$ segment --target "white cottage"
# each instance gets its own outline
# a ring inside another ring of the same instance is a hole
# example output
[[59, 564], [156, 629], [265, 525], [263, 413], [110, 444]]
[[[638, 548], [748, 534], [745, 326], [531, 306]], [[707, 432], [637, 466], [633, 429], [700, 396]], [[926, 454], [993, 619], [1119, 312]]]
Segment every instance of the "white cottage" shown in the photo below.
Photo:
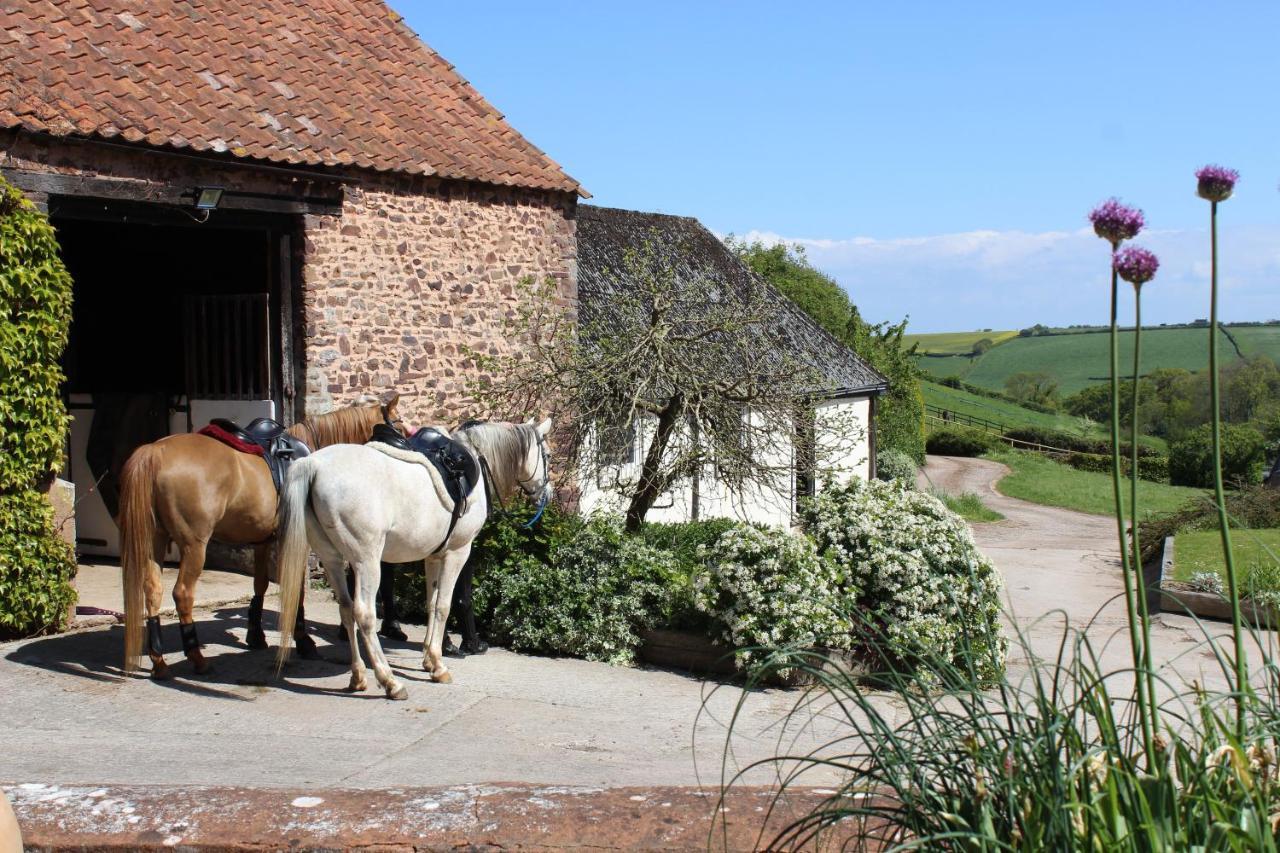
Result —
[[[776, 436], [773, 465], [785, 465], [792, 473], [786, 486], [755, 487], [735, 492], [717, 480], [714, 464], [667, 492], [647, 515], [649, 521], [674, 522], [717, 517], [726, 517], [790, 527], [798, 501], [826, 482], [875, 476], [875, 418], [878, 396], [889, 388], [887, 380], [786, 297], [764, 284], [777, 300], [783, 337], [794, 349], [793, 354], [811, 366], [824, 382], [811, 424], [796, 425], [814, 432], [815, 453], [800, 452], [790, 433]], [[577, 226], [579, 315], [585, 323], [591, 316], [608, 316], [616, 289], [627, 285], [617, 272], [626, 268], [625, 255], [655, 241], [681, 256], [672, 260], [679, 273], [723, 283], [724, 292], [738, 291], [746, 281], [760, 283], [758, 277], [713, 234], [694, 218], [579, 205]], [[639, 475], [640, 455], [651, 437], [643, 420], [635, 430], [597, 451], [609, 457], [596, 460], [610, 471], [609, 482]], [[621, 510], [619, 499], [600, 477], [583, 477], [579, 507], [584, 511]]]

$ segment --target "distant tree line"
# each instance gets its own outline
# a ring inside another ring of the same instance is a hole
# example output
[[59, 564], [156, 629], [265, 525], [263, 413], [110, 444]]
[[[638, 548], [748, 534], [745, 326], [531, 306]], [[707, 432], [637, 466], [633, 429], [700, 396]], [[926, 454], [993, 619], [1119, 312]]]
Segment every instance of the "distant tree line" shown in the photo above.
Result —
[[889, 380], [890, 390], [881, 398], [876, 423], [877, 449], [903, 451], [918, 463], [924, 462], [924, 404], [919, 382], [921, 372], [915, 361], [916, 347], [903, 342], [907, 321], [871, 323], [863, 319], [858, 309], [835, 280], [812, 265], [801, 246], [773, 245], [738, 240], [730, 236], [726, 242], [740, 259], [794, 302], [827, 331], [858, 354]]

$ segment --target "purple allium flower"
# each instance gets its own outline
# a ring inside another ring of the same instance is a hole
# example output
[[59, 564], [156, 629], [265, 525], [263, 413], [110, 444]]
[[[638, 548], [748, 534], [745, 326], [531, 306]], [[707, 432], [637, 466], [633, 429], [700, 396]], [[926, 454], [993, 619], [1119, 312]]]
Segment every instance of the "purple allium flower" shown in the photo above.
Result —
[[1141, 210], [1124, 205], [1117, 198], [1111, 198], [1099, 205], [1088, 215], [1097, 235], [1111, 242], [1114, 247], [1118, 247], [1119, 243], [1137, 235], [1146, 223]]
[[1235, 185], [1239, 178], [1239, 173], [1235, 170], [1215, 165], [1209, 165], [1198, 170], [1195, 174], [1198, 180], [1198, 195], [1203, 198], [1215, 202], [1225, 201], [1231, 196]]
[[1151, 252], [1140, 247], [1130, 246], [1116, 252], [1113, 258], [1113, 266], [1121, 278], [1132, 284], [1137, 288], [1153, 278], [1158, 270], [1159, 264], [1158, 258]]

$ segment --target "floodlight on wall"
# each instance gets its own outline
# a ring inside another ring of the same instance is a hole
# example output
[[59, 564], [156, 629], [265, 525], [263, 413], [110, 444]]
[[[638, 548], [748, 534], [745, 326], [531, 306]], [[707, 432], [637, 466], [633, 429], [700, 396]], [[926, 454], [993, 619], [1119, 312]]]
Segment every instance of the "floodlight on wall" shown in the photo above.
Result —
[[194, 208], [199, 211], [212, 211], [217, 209], [220, 203], [224, 191], [224, 187], [214, 186], [208, 186], [206, 187], [197, 187], [194, 191]]

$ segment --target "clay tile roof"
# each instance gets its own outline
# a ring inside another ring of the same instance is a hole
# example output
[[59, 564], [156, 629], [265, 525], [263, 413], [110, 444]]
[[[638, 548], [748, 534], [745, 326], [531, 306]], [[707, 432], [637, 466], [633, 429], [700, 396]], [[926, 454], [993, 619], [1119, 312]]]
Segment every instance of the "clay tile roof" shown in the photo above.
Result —
[[619, 271], [626, 269], [624, 259], [629, 251], [637, 250], [647, 243], [665, 255], [667, 266], [683, 279], [701, 278], [719, 285], [725, 293], [742, 292], [752, 285], [762, 287], [777, 307], [779, 328], [775, 329], [773, 344], [785, 348], [816, 371], [825, 383], [817, 390], [834, 397], [882, 392], [888, 389], [888, 380], [848, 347], [826, 331], [803, 310], [744, 264], [723, 242], [694, 218], [584, 205], [578, 205], [578, 313], [584, 325], [606, 328], [615, 321], [617, 289], [633, 286]]
[[522, 137], [454, 68], [426, 45], [380, 0], [0, 0], [0, 126], [64, 136], [94, 136], [300, 166], [365, 168], [579, 193], [580, 186], [546, 155]]

